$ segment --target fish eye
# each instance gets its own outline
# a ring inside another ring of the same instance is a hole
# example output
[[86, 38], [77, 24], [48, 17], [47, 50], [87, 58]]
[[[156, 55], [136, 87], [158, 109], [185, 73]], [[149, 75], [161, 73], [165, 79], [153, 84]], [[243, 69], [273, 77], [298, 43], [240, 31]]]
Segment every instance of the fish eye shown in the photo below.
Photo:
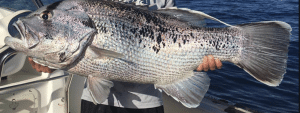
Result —
[[40, 18], [42, 18], [44, 20], [48, 20], [52, 17], [52, 13], [48, 11], [46, 11], [40, 14]]
[[43, 14], [42, 17], [45, 21], [46, 20], [48, 19], [48, 15], [47, 14]]

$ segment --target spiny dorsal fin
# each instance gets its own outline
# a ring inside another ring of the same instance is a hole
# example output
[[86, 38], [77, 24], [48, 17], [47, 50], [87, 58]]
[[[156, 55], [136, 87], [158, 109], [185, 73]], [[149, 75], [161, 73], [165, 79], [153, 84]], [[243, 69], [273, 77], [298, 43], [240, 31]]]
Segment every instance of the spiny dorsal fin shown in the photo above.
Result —
[[204, 19], [210, 19], [221, 23], [226, 25], [227, 26], [233, 26], [231, 25], [226, 23], [209, 15], [204, 13], [204, 12], [193, 10], [186, 8], [168, 7], [170, 8], [166, 8], [160, 9], [154, 12], [156, 12], [166, 14], [174, 17], [182, 21], [188, 22], [189, 24], [195, 26], [202, 27], [206, 24], [205, 23]]

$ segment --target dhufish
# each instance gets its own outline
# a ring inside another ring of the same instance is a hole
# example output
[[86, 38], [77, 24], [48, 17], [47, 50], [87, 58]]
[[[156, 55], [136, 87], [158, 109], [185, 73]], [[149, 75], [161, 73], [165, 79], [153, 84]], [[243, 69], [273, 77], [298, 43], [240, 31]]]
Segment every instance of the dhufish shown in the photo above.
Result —
[[[64, 70], [70, 73], [87, 77], [87, 87], [93, 99], [94, 103], [101, 103], [107, 98], [114, 81], [118, 81], [145, 84], [154, 84], [155, 88], [166, 93], [189, 108], [194, 108], [200, 105], [200, 103], [209, 87], [210, 81], [209, 77], [203, 72], [194, 72], [198, 65], [202, 63], [204, 56], [211, 55], [223, 61], [230, 62], [243, 69], [257, 80], [269, 86], [277, 86], [281, 83], [283, 76], [286, 72], [288, 47], [292, 28], [289, 24], [279, 21], [267, 21], [235, 25], [230, 25], [206, 14], [202, 12], [188, 9], [175, 7], [156, 10], [148, 10], [146, 6], [136, 6], [131, 3], [127, 3], [97, 0], [79, 0], [75, 1], [60, 1], [41, 8], [25, 17], [20, 18], [13, 24], [21, 34], [21, 38], [9, 37], [5, 37], [5, 43], [15, 50], [24, 53], [38, 63], [51, 68]], [[218, 28], [209, 28], [203, 26], [204, 19], [209, 19], [217, 21], [226, 25], [228, 27]]]

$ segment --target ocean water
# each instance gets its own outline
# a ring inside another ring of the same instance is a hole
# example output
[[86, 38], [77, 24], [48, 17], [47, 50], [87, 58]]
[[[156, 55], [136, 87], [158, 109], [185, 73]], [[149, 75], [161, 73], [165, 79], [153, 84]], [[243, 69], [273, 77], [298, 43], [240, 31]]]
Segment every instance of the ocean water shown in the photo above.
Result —
[[[238, 104], [240, 106], [244, 106], [260, 112], [273, 113], [299, 113], [299, 37], [299, 1], [297, 0], [223, 0], [176, 0], [176, 5], [181, 8], [187, 8], [204, 12], [229, 24], [234, 25], [245, 23], [264, 21], [284, 21], [291, 25], [292, 31], [291, 39], [289, 49], [287, 65], [287, 72], [284, 76], [282, 83], [277, 87], [270, 87], [259, 82], [252, 77], [246, 72], [230, 63], [223, 63], [222, 69], [214, 71], [209, 71], [208, 74], [211, 79], [211, 84], [207, 96], [211, 96], [217, 98], [226, 100], [230, 102]], [[25, 9], [36, 10], [35, 6], [31, 2], [31, 0], [0, 0], [0, 7], [5, 7], [18, 10]], [[208, 27], [226, 27], [213, 21], [206, 21]], [[58, 0], [42, 0], [45, 5]]]

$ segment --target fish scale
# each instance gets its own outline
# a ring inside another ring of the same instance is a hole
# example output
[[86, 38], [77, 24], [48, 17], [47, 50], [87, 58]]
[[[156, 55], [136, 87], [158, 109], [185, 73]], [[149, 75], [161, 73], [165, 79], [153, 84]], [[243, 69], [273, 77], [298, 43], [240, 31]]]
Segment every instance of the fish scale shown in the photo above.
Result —
[[[134, 13], [136, 9], [122, 11], [110, 9], [111, 8], [102, 4], [102, 8], [97, 4], [91, 4], [91, 10], [87, 11], [97, 27], [98, 33], [94, 38], [93, 44], [97, 47], [123, 54], [125, 55], [124, 58], [112, 60], [108, 63], [114, 72], [108, 75], [109, 79], [129, 82], [148, 83], [169, 83], [186, 77], [185, 72], [196, 69], [199, 64], [202, 63], [202, 58], [206, 55], [212, 54], [211, 55], [222, 60], [229, 60], [233, 57], [235, 57], [238, 52], [239, 48], [229, 48], [229, 46], [236, 45], [239, 39], [238, 36], [240, 36], [239, 31], [233, 28], [195, 28], [184, 26], [179, 27], [168, 23], [166, 19], [170, 19], [172, 21], [176, 21], [154, 13], [148, 14], [158, 18], [151, 18], [141, 24], [132, 24], [133, 18], [129, 19], [127, 15]], [[95, 64], [100, 64], [103, 66], [91, 66], [96, 68], [91, 69], [86, 65], [88, 72], [99, 73], [106, 71], [107, 68], [99, 68], [104, 66], [102, 63], [92, 63]], [[164, 38], [158, 45], [158, 37], [154, 34], [164, 34]], [[156, 26], [153, 21], [160, 23], [166, 23], [163, 28]], [[220, 42], [226, 45], [224, 47], [218, 50], [216, 48]], [[92, 65], [82, 61], [76, 65], [81, 68], [81, 64], [88, 65]], [[135, 32], [139, 32], [137, 37], [130, 29], [139, 29]], [[225, 33], [221, 33], [224, 31], [236, 34], [235, 36]], [[145, 16], [139, 15], [142, 18], [147, 18], [147, 13]], [[165, 29], [164, 33], [158, 29]], [[124, 60], [133, 63], [124, 63]], [[72, 68], [68, 71], [78, 70]], [[127, 70], [126, 75], [122, 70]], [[182, 22], [178, 21], [179, 25], [183, 24]], [[98, 62], [91, 59], [91, 62]], [[122, 25], [125, 29], [120, 29]], [[173, 40], [176, 39], [176, 41], [166, 41], [169, 40]], [[168, 46], [162, 46], [163, 43]], [[100, 77], [105, 75], [96, 75]], [[216, 42], [216, 44], [212, 44], [212, 42]], [[96, 8], [92, 6], [95, 5]], [[132, 79], [134, 77], [137, 79]]]

